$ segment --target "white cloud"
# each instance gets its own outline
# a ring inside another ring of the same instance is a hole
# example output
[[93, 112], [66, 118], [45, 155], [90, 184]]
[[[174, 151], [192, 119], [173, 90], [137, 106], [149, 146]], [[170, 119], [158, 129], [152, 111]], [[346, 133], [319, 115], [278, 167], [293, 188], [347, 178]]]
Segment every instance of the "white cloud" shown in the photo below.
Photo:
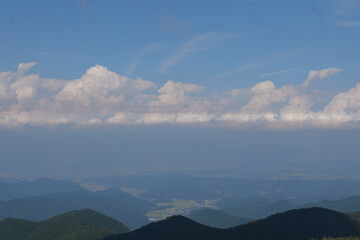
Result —
[[50, 125], [67, 124], [79, 126], [96, 126], [105, 124], [126, 125], [153, 124], [201, 124], [240, 127], [280, 128], [329, 127], [344, 127], [350, 125], [358, 127], [360, 123], [360, 82], [356, 87], [344, 92], [336, 94], [331, 101], [327, 103], [323, 109], [315, 111], [311, 108], [317, 100], [312, 93], [306, 86], [317, 79], [323, 79], [339, 72], [340, 69], [333, 68], [310, 72], [304, 84], [297, 86], [289, 85], [278, 87], [271, 81], [260, 82], [247, 89], [231, 89], [223, 93], [203, 94], [205, 87], [194, 84], [170, 81], [159, 87], [152, 82], [138, 78], [134, 79], [117, 74], [100, 65], [89, 68], [81, 78], [68, 81], [63, 80], [43, 78], [36, 74], [27, 74], [28, 70], [36, 64], [33, 63], [19, 65], [17, 72], [0, 72], [0, 126], [7, 127], [26, 125]]
[[18, 69], [17, 73], [21, 75], [24, 74], [38, 63], [32, 62], [29, 63], [21, 63], [18, 65]]
[[279, 89], [276, 88], [273, 82], [269, 81], [265, 81], [257, 84], [253, 87], [251, 89], [254, 94], [249, 103], [243, 107], [241, 108], [245, 112], [258, 112], [262, 110], [266, 107], [274, 103], [284, 102], [289, 95], [293, 92], [293, 88], [291, 87], [285, 86]]
[[135, 94], [140, 93], [146, 90], [153, 90], [157, 86], [152, 82], [143, 80], [139, 78], [134, 80], [110, 71], [106, 68], [100, 65], [96, 65], [88, 70], [80, 79], [73, 80], [67, 83], [64, 87], [54, 98], [54, 102], [62, 104], [67, 103], [74, 106], [74, 107], [84, 109], [92, 107], [102, 109], [112, 108], [117, 106], [122, 103], [125, 99], [131, 97]]
[[151, 102], [152, 107], [153, 106], [160, 107], [164, 106], [166, 107], [170, 106], [172, 107], [181, 105], [179, 106], [183, 107], [188, 99], [188, 97], [187, 96], [192, 93], [198, 93], [204, 90], [204, 87], [198, 85], [192, 84], [186, 84], [179, 82], [167, 81], [169, 82], [165, 83], [163, 87], [161, 87], [158, 91], [159, 95], [155, 101]]
[[306, 80], [302, 85], [302, 86], [306, 88], [309, 87], [310, 83], [316, 80], [321, 80], [325, 78], [329, 77], [338, 73], [342, 71], [341, 69], [333, 68], [327, 68], [329, 69], [315, 70], [311, 70], [308, 75], [308, 77]]
[[340, 93], [335, 96], [334, 97], [330, 103], [325, 107], [323, 113], [345, 117], [347, 120], [350, 116], [350, 119], [358, 121], [359, 120], [360, 108], [360, 84], [358, 83], [355, 88], [353, 88], [345, 92]]

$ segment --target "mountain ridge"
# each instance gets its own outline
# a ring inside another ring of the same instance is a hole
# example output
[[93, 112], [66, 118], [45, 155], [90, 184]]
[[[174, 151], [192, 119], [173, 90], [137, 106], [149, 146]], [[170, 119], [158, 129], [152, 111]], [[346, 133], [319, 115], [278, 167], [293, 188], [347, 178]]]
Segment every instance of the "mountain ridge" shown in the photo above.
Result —
[[76, 210], [65, 213], [40, 222], [33, 222], [21, 219], [8, 218], [0, 222], [0, 239], [3, 240], [82, 240], [97, 240], [116, 233], [125, 233], [131, 231], [125, 225], [112, 218], [109, 217], [90, 209], [84, 209], [82, 210]]
[[153, 240], [163, 240], [167, 239], [182, 240], [198, 240], [202, 239], [213, 240], [231, 240], [235, 239], [250, 240], [261, 240], [265, 239], [270, 240], [308, 240], [312, 238], [319, 238], [327, 236], [335, 237], [360, 236], [360, 229], [359, 222], [344, 214], [335, 211], [322, 208], [308, 208], [306, 209], [298, 209], [276, 214], [264, 219], [258, 220], [242, 225], [227, 229], [221, 229], [209, 227], [182, 216], [174, 216], [158, 222], [154, 222], [132, 232], [111, 236], [104, 239], [109, 240], [138, 240], [142, 239]]

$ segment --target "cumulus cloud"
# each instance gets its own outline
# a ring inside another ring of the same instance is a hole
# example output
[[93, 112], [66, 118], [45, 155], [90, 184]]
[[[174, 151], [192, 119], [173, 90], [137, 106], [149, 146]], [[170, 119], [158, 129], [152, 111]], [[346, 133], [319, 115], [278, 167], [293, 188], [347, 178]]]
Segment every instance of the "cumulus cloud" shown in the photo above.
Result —
[[323, 79], [340, 72], [340, 69], [332, 68], [315, 71], [311, 70], [305, 82], [298, 86], [287, 85], [278, 87], [271, 81], [260, 82], [247, 89], [231, 89], [222, 93], [206, 94], [205, 87], [194, 84], [173, 81], [169, 80], [161, 86], [157, 86], [154, 82], [139, 78], [133, 79], [111, 71], [104, 66], [98, 65], [91, 67], [79, 79], [65, 80], [43, 78], [37, 74], [27, 73], [36, 63], [19, 64], [17, 72], [0, 72], [0, 126], [9, 127], [28, 125], [38, 125], [42, 126], [64, 124], [84, 126], [113, 125], [168, 124], [203, 124], [219, 126], [247, 127], [254, 126], [264, 128], [343, 127], [358, 126], [360, 122], [360, 83], [350, 90], [335, 94], [333, 98], [319, 110], [315, 111], [313, 107], [317, 100], [307, 88], [312, 81]]
[[325, 78], [329, 77], [338, 73], [342, 71], [341, 69], [333, 68], [327, 68], [329, 69], [315, 70], [311, 70], [308, 75], [308, 77], [304, 83], [301, 85], [304, 87], [309, 87], [310, 83], [316, 80], [321, 80]]

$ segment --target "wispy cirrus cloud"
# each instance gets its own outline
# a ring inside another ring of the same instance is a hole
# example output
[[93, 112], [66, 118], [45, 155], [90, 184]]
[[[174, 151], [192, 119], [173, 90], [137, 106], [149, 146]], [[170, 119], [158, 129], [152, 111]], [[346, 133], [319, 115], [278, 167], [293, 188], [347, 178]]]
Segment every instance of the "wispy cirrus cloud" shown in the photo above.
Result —
[[297, 70], [299, 68], [289, 68], [291, 69], [287, 69], [275, 72], [262, 74], [260, 76], [262, 77], [266, 77], [271, 76], [278, 75], [289, 72]]
[[105, 125], [182, 124], [202, 124], [240, 128], [249, 127], [280, 129], [287, 128], [327, 128], [360, 127], [360, 83], [353, 88], [347, 91], [335, 93], [332, 99], [321, 108], [315, 111], [311, 108], [316, 103], [318, 96], [314, 99], [313, 92], [307, 88], [312, 81], [327, 78], [340, 72], [340, 69], [332, 68], [310, 71], [303, 84], [297, 86], [289, 85], [277, 87], [273, 81], [267, 81], [259, 82], [250, 88], [240, 89], [234, 89], [224, 92], [219, 92], [214, 95], [206, 93], [204, 86], [179, 82], [169, 81], [158, 87], [154, 82], [138, 78], [134, 79], [112, 72], [103, 66], [97, 65], [88, 69], [80, 78], [67, 81], [56, 79], [43, 78], [36, 74], [27, 73], [36, 63], [20, 63], [17, 71], [0, 72], [0, 127], [12, 127], [28, 125], [43, 126], [65, 124], [80, 126]]
[[138, 51], [137, 55], [136, 53], [136, 59], [138, 59], [134, 61], [129, 64], [128, 69], [126, 72], [126, 75], [130, 75], [133, 74], [140, 63], [140, 59], [145, 56], [163, 47], [163, 43], [159, 42], [155, 42], [149, 44], [142, 49]]
[[282, 61], [287, 58], [295, 56], [299, 54], [299, 50], [292, 50], [294, 51], [285, 52], [264, 56], [257, 60], [249, 63], [244, 64], [229, 70], [221, 73], [215, 76], [211, 77], [208, 81], [210, 81], [224, 79], [230, 76], [246, 71], [259, 68], [260, 67], [268, 65]]
[[177, 64], [180, 60], [184, 58], [188, 55], [195, 52], [199, 52], [209, 50], [218, 47], [218, 43], [224, 40], [226, 40], [234, 37], [235, 35], [233, 34], [217, 32], [209, 32], [207, 33], [201, 34], [182, 44], [176, 53], [166, 59], [162, 64], [159, 72], [162, 74], [166, 73], [169, 69]]
[[142, 57], [151, 53], [154, 51], [159, 49], [163, 47], [165, 45], [161, 42], [154, 42], [152, 43], [151, 43], [146, 46], [142, 49], [135, 55], [138, 57]]
[[160, 28], [164, 31], [176, 31], [184, 29], [189, 26], [189, 24], [188, 22], [184, 20], [180, 20], [175, 17], [176, 16], [166, 14], [162, 14], [160, 15], [162, 24]]
[[318, 10], [324, 13], [325, 19], [326, 19], [334, 25], [336, 26], [347, 27], [359, 27], [360, 25], [360, 0], [331, 0], [333, 1], [328, 1], [328, 5], [321, 10]]
[[349, 27], [359, 27], [360, 25], [360, 20], [336, 20], [335, 22], [334, 20], [334, 25], [338, 26]]

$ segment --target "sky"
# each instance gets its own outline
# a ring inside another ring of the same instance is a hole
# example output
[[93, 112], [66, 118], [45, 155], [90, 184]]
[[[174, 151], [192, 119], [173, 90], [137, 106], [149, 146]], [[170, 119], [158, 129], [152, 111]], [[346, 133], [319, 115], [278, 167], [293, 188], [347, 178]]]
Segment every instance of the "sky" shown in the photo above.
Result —
[[[304, 159], [323, 162], [334, 168], [340, 166], [326, 161], [342, 161], [350, 172], [357, 165], [354, 156], [358, 153], [353, 141], [359, 138], [360, 114], [359, 44], [360, 40], [360, 0], [279, 0], [275, 1], [259, 0], [216, 1], [210, 0], [187, 1], [99, 0], [59, 0], [49, 1], [1, 0], [0, 5], [0, 140], [4, 143], [0, 156], [3, 166], [0, 175], [31, 176], [49, 173], [49, 168], [57, 166], [51, 173], [60, 176], [71, 168], [83, 166], [102, 156], [106, 176], [114, 165], [127, 165], [129, 169], [154, 169], [154, 162], [158, 162], [158, 168], [169, 162], [167, 169], [185, 170], [194, 167], [173, 156], [172, 151], [183, 146], [187, 141], [174, 142], [168, 139], [189, 139], [195, 146], [200, 140], [202, 148], [184, 148], [182, 156], [195, 159], [199, 170], [215, 154], [214, 167], [225, 162], [229, 169], [240, 159], [255, 159], [256, 164], [245, 160], [239, 161], [256, 172], [256, 166], [267, 158], [276, 158], [280, 153], [281, 159], [264, 165], [267, 172], [273, 163], [279, 169], [289, 165], [283, 161], [295, 162]], [[292, 141], [301, 134], [307, 135], [286, 150], [276, 146], [270, 154], [253, 157], [247, 150], [240, 158], [238, 151], [241, 147], [233, 142], [249, 142], [247, 149], [267, 149], [272, 136], [281, 145]], [[219, 151], [210, 150], [209, 135], [216, 138], [219, 134]], [[145, 148], [152, 149], [146, 157], [130, 153]], [[318, 153], [310, 145], [303, 154], [296, 150], [309, 143], [319, 148]], [[111, 139], [117, 139], [120, 133], [123, 145], [116, 147]], [[333, 139], [328, 143], [316, 141], [317, 136]], [[95, 138], [99, 135], [101, 140], [86, 144], [88, 137]], [[159, 136], [156, 141], [142, 141], [154, 135]], [[74, 158], [63, 153], [72, 148]], [[98, 154], [93, 153], [96, 146], [100, 146]], [[157, 147], [171, 145], [167, 150]], [[253, 135], [258, 137], [256, 141], [250, 140]], [[133, 139], [133, 145], [125, 139]]]

